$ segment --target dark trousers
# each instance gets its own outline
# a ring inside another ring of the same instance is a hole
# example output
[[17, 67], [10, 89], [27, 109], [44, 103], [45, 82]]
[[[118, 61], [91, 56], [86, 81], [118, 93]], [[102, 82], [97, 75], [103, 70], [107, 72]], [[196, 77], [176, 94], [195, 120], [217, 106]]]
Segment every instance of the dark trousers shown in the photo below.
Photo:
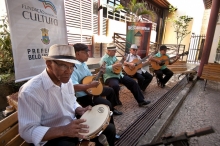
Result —
[[[173, 75], [173, 72], [167, 68], [166, 68], [162, 70], [158, 69], [160, 70], [154, 70], [155, 73], [160, 82], [161, 83], [165, 85]], [[162, 76], [165, 75], [164, 77]]]
[[140, 73], [136, 73], [133, 77], [137, 78], [138, 82], [138, 84], [141, 90], [144, 91], [145, 91], [150, 82], [152, 81], [153, 77], [151, 74], [146, 71], [145, 74], [143, 71], [140, 75]]
[[119, 92], [120, 88], [119, 83], [121, 83], [125, 85], [131, 92], [138, 103], [140, 103], [144, 101], [144, 97], [139, 86], [138, 85], [133, 79], [126, 75], [123, 76], [125, 77], [120, 77], [120, 79], [116, 78], [110, 78], [105, 81], [105, 84], [114, 89], [116, 95], [119, 100]]
[[119, 99], [116, 95], [113, 89], [114, 88], [108, 87], [103, 87], [103, 91], [100, 96], [106, 96], [106, 98], [111, 104], [113, 108], [117, 105], [119, 105]]
[[[58, 138], [50, 140], [44, 145], [46, 146], [76, 146], [79, 142], [78, 138], [62, 137], [60, 138]], [[116, 131], [115, 132], [115, 127], [114, 125], [110, 123], [107, 127], [103, 132], [102, 134], [104, 134], [107, 138], [107, 140], [110, 146], [114, 146], [115, 139], [115, 135]], [[96, 143], [96, 146], [102, 146], [102, 144], [98, 142], [98, 137], [95, 138], [89, 141], [92, 141]]]

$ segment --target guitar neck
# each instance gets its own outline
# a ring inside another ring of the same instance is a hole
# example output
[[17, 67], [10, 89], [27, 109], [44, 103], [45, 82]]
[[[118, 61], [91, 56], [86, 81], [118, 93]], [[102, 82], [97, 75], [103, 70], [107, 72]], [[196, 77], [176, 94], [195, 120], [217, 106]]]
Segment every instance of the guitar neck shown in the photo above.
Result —
[[149, 55], [140, 60], [136, 63], [138, 65], [144, 61], [148, 58], [149, 58]]
[[[182, 54], [178, 54], [179, 56], [183, 56], [187, 54], [183, 53]], [[177, 54], [176, 56], [171, 57], [168, 59], [175, 59], [173, 58], [177, 57]]]
[[102, 62], [104, 63], [102, 64], [99, 71], [94, 80], [97, 81], [98, 81], [101, 76], [103, 71], [102, 72], [102, 68], [106, 65], [106, 62]]
[[98, 81], [102, 73], [102, 71], [99, 71], [94, 80], [97, 81]]

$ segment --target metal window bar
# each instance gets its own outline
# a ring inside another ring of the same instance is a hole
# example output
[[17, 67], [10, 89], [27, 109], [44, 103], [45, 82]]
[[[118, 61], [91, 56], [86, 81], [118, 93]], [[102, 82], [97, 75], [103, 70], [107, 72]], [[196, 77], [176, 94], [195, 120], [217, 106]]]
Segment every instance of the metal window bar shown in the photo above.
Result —
[[189, 47], [188, 51], [189, 49], [189, 53], [187, 58], [187, 62], [190, 63], [199, 64], [201, 59], [202, 54], [205, 40], [205, 35], [198, 35], [192, 34], [190, 41]]
[[220, 50], [216, 50], [215, 63], [219, 63], [220, 65]]

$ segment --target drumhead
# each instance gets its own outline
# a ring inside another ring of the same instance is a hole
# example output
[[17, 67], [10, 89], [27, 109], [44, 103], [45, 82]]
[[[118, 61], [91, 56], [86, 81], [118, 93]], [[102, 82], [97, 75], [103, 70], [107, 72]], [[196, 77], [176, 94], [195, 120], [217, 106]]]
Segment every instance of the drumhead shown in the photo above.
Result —
[[82, 115], [80, 119], [87, 119], [85, 120], [87, 121], [82, 124], [87, 124], [89, 127], [89, 133], [80, 133], [78, 134], [84, 135], [88, 137], [95, 133], [99, 132], [99, 129], [102, 128], [103, 124], [107, 123], [106, 122], [109, 118], [110, 114], [110, 110], [108, 106], [103, 104], [98, 104], [100, 105], [97, 105], [93, 107], [92, 108], [92, 109], [87, 111]]

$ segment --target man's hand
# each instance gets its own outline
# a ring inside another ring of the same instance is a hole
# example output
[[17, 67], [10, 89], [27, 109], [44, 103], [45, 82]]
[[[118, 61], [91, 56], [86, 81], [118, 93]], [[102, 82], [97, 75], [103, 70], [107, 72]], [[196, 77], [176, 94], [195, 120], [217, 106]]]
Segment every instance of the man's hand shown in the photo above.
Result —
[[92, 82], [91, 81], [89, 85], [91, 86], [89, 87], [96, 87], [100, 84], [99, 81], [93, 81]]
[[77, 137], [81, 139], [85, 139], [86, 137], [78, 133], [87, 133], [89, 132], [89, 128], [88, 130], [89, 126], [84, 124], [83, 123], [87, 120], [83, 119], [75, 119], [77, 120], [73, 120], [72, 122], [65, 126], [63, 126], [63, 136], [68, 137]]
[[101, 67], [100, 70], [100, 71], [103, 75], [106, 71], [106, 67]]
[[76, 108], [75, 113], [76, 114], [82, 116], [87, 110], [91, 110], [92, 108], [92, 106], [88, 106], [84, 108], [80, 107]]
[[161, 64], [161, 61], [160, 60], [156, 60], [157, 64]]
[[131, 62], [129, 63], [128, 64], [129, 68], [132, 70], [135, 68], [135, 64]]
[[122, 63], [119, 62], [112, 65], [113, 70], [114, 69], [121, 68], [122, 67]]

